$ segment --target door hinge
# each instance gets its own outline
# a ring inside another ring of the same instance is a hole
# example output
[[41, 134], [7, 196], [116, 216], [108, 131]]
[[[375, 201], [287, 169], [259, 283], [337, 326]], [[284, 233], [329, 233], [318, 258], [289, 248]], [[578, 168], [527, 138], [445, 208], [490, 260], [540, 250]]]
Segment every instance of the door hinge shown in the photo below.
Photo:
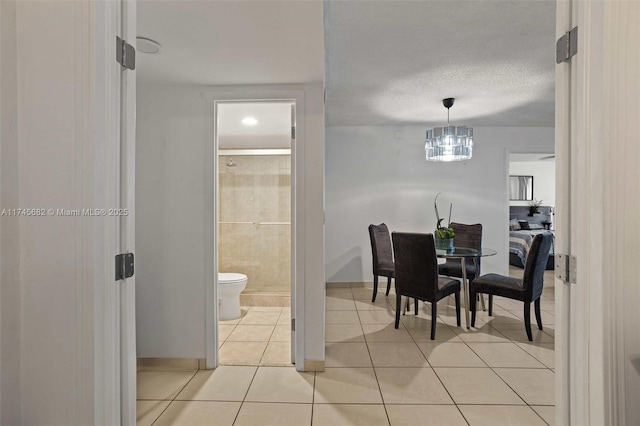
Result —
[[295, 126], [292, 126], [291, 129], [291, 139], [296, 139], [296, 130]]
[[556, 49], [556, 63], [558, 64], [569, 61], [577, 53], [578, 47], [578, 27], [576, 26], [571, 30], [557, 40]]
[[291, 321], [291, 331], [295, 331], [295, 318], [292, 318]]
[[572, 256], [563, 254], [556, 254], [554, 259], [555, 265], [555, 277], [565, 282], [573, 283], [577, 283], [577, 260], [576, 256]]
[[116, 281], [122, 280], [134, 276], [134, 253], [123, 253], [115, 256], [115, 277]]
[[116, 58], [118, 63], [120, 63], [123, 68], [131, 70], [135, 70], [135, 48], [124, 40], [117, 36], [116, 39]]

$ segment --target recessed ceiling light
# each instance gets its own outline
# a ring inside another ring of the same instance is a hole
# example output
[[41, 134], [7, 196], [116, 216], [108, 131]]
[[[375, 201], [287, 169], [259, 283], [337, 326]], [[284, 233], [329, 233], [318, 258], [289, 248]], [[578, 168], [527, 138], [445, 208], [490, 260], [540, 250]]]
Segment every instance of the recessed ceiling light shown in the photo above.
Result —
[[246, 118], [242, 119], [242, 123], [247, 126], [253, 126], [257, 124], [259, 122], [253, 117], [244, 117]]
[[136, 38], [137, 43], [137, 50], [143, 53], [150, 54], [155, 54], [159, 53], [161, 49], [161, 45], [156, 41], [146, 37], [140, 36]]

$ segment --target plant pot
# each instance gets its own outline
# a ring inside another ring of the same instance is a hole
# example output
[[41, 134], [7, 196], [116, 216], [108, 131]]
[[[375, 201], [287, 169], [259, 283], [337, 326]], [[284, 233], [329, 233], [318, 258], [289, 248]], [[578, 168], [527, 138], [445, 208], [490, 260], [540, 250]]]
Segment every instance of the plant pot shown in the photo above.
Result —
[[439, 238], [435, 238], [435, 245], [436, 249], [449, 251], [453, 250], [454, 246], [454, 238], [447, 238], [443, 239]]

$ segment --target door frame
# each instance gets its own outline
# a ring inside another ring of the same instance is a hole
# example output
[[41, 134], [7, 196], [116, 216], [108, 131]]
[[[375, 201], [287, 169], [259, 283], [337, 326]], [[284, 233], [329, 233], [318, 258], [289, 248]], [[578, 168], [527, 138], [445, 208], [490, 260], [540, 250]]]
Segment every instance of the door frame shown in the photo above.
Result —
[[[94, 126], [91, 137], [96, 139], [93, 160], [94, 167], [86, 171], [90, 185], [85, 185], [88, 200], [93, 200], [92, 206], [107, 209], [130, 208], [130, 216], [107, 216], [96, 219], [88, 234], [95, 252], [93, 259], [96, 268], [93, 275], [94, 282], [92, 331], [93, 381], [92, 405], [87, 404], [87, 409], [93, 408], [93, 419], [96, 424], [113, 424], [132, 425], [136, 423], [136, 399], [135, 278], [114, 281], [114, 256], [122, 251], [135, 251], [135, 217], [133, 213], [135, 191], [135, 70], [123, 71], [115, 57], [115, 39], [119, 36], [135, 47], [136, 35], [136, 0], [122, 0], [110, 2], [76, 3], [84, 9], [75, 15], [83, 21], [90, 36], [76, 34], [75, 39], [89, 39], [90, 46], [87, 50], [91, 78], [83, 80], [91, 92], [89, 113]], [[127, 185], [126, 193], [122, 193], [120, 184]], [[123, 177], [122, 168], [127, 169]]]
[[302, 371], [304, 367], [304, 319], [305, 315], [304, 298], [304, 176], [305, 118], [304, 90], [296, 89], [260, 86], [238, 86], [202, 92], [203, 98], [210, 102], [210, 109], [213, 125], [211, 138], [205, 149], [205, 266], [205, 335], [206, 348], [205, 364], [207, 369], [216, 368], [219, 364], [217, 275], [218, 267], [217, 251], [218, 235], [218, 179], [217, 106], [221, 103], [254, 101], [259, 102], [294, 102], [296, 109], [296, 137], [291, 149], [291, 185], [292, 191], [291, 232], [291, 313], [296, 325], [292, 341], [295, 348], [292, 352], [292, 356], [296, 361], [296, 370]]

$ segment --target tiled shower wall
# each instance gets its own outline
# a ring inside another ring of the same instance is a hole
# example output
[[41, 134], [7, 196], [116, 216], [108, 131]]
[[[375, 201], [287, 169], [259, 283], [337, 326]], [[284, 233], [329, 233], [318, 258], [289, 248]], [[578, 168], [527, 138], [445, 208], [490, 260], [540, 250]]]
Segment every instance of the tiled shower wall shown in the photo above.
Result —
[[[248, 276], [247, 286], [243, 293], [290, 293], [291, 252], [291, 172], [290, 155], [253, 155], [231, 156], [220, 154], [219, 159], [219, 258], [219, 271], [242, 273]], [[231, 157], [236, 166], [232, 167], [226, 166]]]

